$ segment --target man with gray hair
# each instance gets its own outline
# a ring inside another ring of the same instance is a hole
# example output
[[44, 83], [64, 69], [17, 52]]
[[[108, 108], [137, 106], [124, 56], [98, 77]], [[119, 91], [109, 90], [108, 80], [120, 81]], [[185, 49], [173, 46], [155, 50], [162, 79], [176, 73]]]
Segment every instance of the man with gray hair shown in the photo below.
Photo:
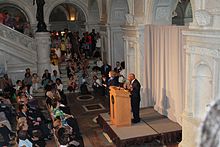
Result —
[[132, 123], [136, 123], [140, 122], [140, 118], [139, 114], [140, 108], [140, 90], [141, 86], [138, 80], [136, 79], [134, 74], [132, 73], [131, 73], [128, 75], [128, 79], [130, 83], [130, 88], [131, 96], [130, 94], [131, 100], [131, 106], [133, 114], [133, 116]]

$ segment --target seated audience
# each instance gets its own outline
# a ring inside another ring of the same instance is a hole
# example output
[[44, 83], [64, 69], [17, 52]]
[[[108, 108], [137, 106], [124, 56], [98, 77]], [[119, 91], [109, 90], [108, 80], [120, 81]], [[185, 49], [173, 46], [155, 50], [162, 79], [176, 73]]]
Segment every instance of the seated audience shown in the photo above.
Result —
[[[85, 146], [83, 144], [83, 139], [81, 135], [80, 131], [76, 118], [73, 118], [75, 117], [69, 114], [64, 113], [60, 108], [60, 104], [59, 101], [55, 101], [57, 100], [53, 101], [52, 108], [53, 108], [52, 113], [53, 111], [53, 117], [55, 121], [58, 119], [61, 121], [62, 127], [64, 126], [68, 126], [71, 127], [72, 131], [71, 134], [74, 138], [75, 140], [80, 142], [81, 146]], [[61, 128], [60, 126], [59, 128]]]
[[25, 78], [23, 80], [24, 85], [27, 87], [27, 90], [29, 94], [33, 94], [32, 91], [32, 77], [30, 73], [26, 73], [25, 76]]
[[70, 92], [74, 92], [77, 87], [76, 81], [74, 75], [71, 75], [68, 82], [68, 86], [67, 90]]
[[33, 146], [32, 142], [31, 142], [27, 132], [26, 130], [19, 130], [18, 133], [18, 139], [19, 139], [18, 143], [18, 147], [25, 147], [23, 146], [28, 147], [32, 147]]
[[53, 76], [52, 74], [51, 79], [55, 84], [56, 80], [57, 79], [61, 77], [59, 76], [57, 70], [53, 70]]
[[46, 87], [46, 86], [49, 82], [51, 79], [51, 75], [47, 69], [44, 71], [44, 73], [42, 77], [42, 84], [45, 89]]
[[12, 97], [16, 90], [12, 87], [14, 87], [12, 83], [12, 81], [8, 76], [7, 74], [4, 74], [3, 79], [2, 83], [3, 81], [3, 87], [2, 88], [4, 92], [9, 92], [11, 97]]

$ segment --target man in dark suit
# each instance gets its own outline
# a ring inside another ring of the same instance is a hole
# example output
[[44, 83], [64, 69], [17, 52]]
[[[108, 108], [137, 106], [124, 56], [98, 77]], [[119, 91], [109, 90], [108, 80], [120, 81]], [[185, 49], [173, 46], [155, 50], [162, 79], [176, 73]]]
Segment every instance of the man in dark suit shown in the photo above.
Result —
[[131, 100], [131, 106], [133, 114], [133, 116], [132, 123], [136, 123], [140, 122], [140, 118], [139, 114], [140, 108], [140, 90], [141, 86], [138, 80], [136, 79], [134, 74], [132, 73], [131, 72], [128, 76], [128, 80], [130, 81], [130, 88], [131, 96], [130, 94]]
[[104, 61], [103, 67], [102, 65], [100, 70], [102, 75], [104, 75], [107, 79], [108, 80], [109, 79], [109, 75], [108, 75], [111, 70], [111, 66], [107, 64], [107, 61]]

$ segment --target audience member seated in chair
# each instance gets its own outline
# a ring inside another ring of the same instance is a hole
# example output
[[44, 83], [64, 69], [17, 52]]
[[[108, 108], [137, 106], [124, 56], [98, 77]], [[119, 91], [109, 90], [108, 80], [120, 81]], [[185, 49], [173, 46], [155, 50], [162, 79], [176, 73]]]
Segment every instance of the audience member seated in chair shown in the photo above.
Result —
[[8, 147], [11, 139], [10, 140], [10, 136], [12, 136], [12, 132], [8, 129], [8, 127], [1, 123], [0, 124], [0, 146], [3, 147]]
[[18, 143], [18, 147], [24, 147], [22, 146], [28, 147], [32, 147], [33, 145], [30, 138], [29, 139], [27, 131], [23, 130], [19, 130], [18, 133], [18, 139], [19, 139]]
[[31, 134], [33, 130], [40, 130], [42, 132], [42, 136], [46, 139], [51, 139], [47, 137], [50, 137], [50, 133], [49, 129], [46, 124], [45, 122], [45, 118], [42, 118], [42, 115], [38, 112], [30, 109], [29, 111], [28, 107], [24, 104], [20, 104], [19, 107], [18, 118], [23, 117], [25, 117], [27, 120], [28, 130], [29, 134]]
[[79, 140], [83, 146], [83, 139], [81, 135], [79, 127], [77, 121], [75, 117], [69, 114], [66, 114], [61, 110], [59, 105], [61, 104], [57, 101], [53, 101], [52, 107], [53, 107], [52, 113], [53, 111], [53, 116], [54, 120], [60, 119], [61, 121], [62, 126], [70, 126], [73, 130], [73, 134], [75, 137], [75, 139]]

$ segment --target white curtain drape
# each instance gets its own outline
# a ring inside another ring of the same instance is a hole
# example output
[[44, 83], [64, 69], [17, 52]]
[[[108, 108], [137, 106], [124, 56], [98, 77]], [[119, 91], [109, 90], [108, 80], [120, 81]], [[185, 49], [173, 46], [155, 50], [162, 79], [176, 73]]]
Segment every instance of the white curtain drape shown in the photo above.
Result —
[[161, 26], [147, 25], [145, 28], [145, 51], [146, 58], [145, 56], [146, 69], [145, 73], [146, 73], [145, 77], [146, 83], [147, 97], [148, 101], [152, 103], [157, 111], [164, 115], [168, 116], [171, 120], [179, 122], [181, 125], [181, 116], [183, 111], [184, 105], [184, 100], [185, 94], [184, 96], [185, 80], [185, 53], [183, 47], [183, 39], [181, 33], [183, 29], [186, 29], [186, 27], [171, 26]]

